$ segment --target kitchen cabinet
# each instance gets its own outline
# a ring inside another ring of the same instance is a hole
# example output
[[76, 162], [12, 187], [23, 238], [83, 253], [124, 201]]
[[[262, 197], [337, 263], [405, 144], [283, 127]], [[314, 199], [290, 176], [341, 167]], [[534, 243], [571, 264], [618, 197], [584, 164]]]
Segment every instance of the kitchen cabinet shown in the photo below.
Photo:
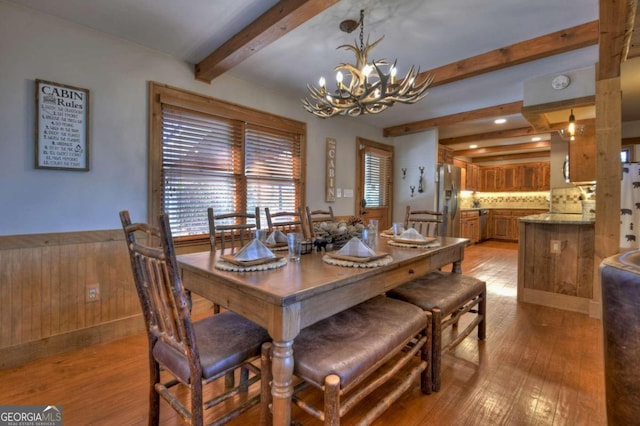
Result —
[[454, 159], [453, 156], [453, 149], [446, 146], [440, 145], [438, 145], [438, 163], [443, 163], [452, 164]]
[[503, 240], [517, 240], [517, 237], [514, 237], [512, 215], [510, 210], [505, 210], [502, 209], [498, 210], [491, 210], [489, 214], [489, 230], [491, 238]]
[[481, 184], [480, 166], [474, 164], [459, 160], [454, 158], [453, 165], [460, 167], [461, 171], [461, 190], [473, 191], [477, 191], [481, 190]]
[[507, 166], [503, 166], [498, 168], [498, 191], [516, 191], [520, 190], [518, 181], [519, 175], [519, 168], [522, 166], [514, 165], [509, 165]]
[[466, 189], [472, 191], [478, 191], [481, 189], [480, 180], [480, 167], [474, 164], [468, 163], [466, 169]]
[[498, 167], [482, 167], [481, 178], [482, 183], [481, 186], [481, 190], [485, 192], [498, 192]]
[[548, 212], [547, 210], [527, 209], [491, 209], [489, 215], [489, 237], [493, 239], [515, 241], [517, 241], [519, 236], [519, 218], [526, 216]]
[[[481, 178], [480, 190], [486, 192], [530, 191], [550, 190], [550, 169], [549, 162], [537, 162], [535, 163], [525, 163], [514, 165], [479, 167]], [[470, 172], [467, 169], [467, 177]]]
[[461, 211], [461, 221], [460, 236], [463, 238], [468, 238], [471, 243], [476, 243], [480, 240], [479, 229], [479, 214], [478, 210], [471, 210], [467, 211]]

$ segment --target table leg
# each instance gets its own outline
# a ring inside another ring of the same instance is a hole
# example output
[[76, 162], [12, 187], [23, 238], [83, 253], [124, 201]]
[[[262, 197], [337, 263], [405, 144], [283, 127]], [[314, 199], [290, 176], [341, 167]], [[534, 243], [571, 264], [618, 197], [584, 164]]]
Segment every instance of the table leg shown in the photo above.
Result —
[[457, 262], [453, 262], [452, 271], [454, 273], [461, 274], [462, 272], [461, 261], [455, 261]]
[[292, 347], [293, 341], [273, 341], [272, 368], [272, 373], [273, 377], [271, 390], [273, 406], [272, 410], [274, 426], [289, 426], [291, 422], [291, 399], [293, 392], [293, 369], [294, 363]]

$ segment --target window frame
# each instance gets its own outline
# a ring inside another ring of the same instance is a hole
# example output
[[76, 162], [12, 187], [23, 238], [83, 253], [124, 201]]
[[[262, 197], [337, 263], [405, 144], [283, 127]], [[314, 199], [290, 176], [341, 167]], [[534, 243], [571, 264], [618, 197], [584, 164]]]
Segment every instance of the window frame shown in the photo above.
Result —
[[[162, 180], [163, 148], [162, 109], [163, 105], [190, 110], [199, 113], [210, 114], [218, 117], [241, 121], [247, 124], [298, 134], [300, 139], [300, 159], [299, 202], [302, 206], [306, 197], [306, 123], [203, 95], [155, 82], [149, 82], [149, 128], [148, 177], [149, 181], [148, 202], [148, 222], [157, 225], [159, 216], [162, 212]], [[183, 245], [207, 243], [209, 234], [175, 237], [175, 245]], [[246, 204], [246, 194], [244, 194], [244, 203]]]

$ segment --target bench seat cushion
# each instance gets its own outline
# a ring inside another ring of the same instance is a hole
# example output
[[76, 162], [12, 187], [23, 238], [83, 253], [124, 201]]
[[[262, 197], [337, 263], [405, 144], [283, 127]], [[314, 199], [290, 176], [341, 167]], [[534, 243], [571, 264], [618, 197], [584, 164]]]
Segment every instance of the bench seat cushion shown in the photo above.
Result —
[[452, 313], [474, 297], [478, 295], [486, 289], [486, 283], [482, 280], [461, 274], [439, 271], [435, 271], [396, 288], [386, 294], [390, 297], [405, 301], [418, 306], [424, 310], [431, 311], [435, 308], [439, 308], [444, 316]]
[[293, 343], [294, 373], [319, 387], [323, 385], [325, 377], [331, 374], [337, 374], [341, 380], [341, 388], [346, 388], [356, 379], [381, 360], [425, 329], [427, 322], [427, 317], [419, 307], [407, 303], [382, 296], [378, 296], [303, 329]]

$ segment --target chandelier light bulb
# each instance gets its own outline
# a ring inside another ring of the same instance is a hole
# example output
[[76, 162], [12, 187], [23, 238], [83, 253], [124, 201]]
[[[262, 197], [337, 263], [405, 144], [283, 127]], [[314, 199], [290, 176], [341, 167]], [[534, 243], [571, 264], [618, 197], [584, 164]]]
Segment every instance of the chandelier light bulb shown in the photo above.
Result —
[[390, 70], [391, 79], [391, 83], [394, 84], [395, 84], [395, 80], [397, 72], [397, 71], [396, 67], [392, 66]]
[[366, 64], [363, 69], [362, 71], [365, 77], [369, 77], [370, 73], [371, 73], [373, 68], [371, 65], [367, 64]]
[[341, 89], [342, 89], [343, 75], [341, 71], [338, 71], [336, 74], [336, 80], [338, 84], [338, 88]]
[[321, 76], [319, 80], [319, 86], [324, 90], [326, 87], [326, 82], [325, 78]]

